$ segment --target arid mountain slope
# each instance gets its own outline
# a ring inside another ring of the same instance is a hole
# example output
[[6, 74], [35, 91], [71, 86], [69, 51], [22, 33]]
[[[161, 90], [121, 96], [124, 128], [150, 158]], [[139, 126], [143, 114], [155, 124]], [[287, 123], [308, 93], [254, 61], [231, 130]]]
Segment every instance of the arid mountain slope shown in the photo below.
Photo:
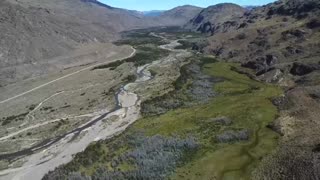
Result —
[[53, 58], [67, 56], [80, 46], [87, 45], [93, 43], [107, 43], [119, 38], [119, 32], [139, 28], [145, 28], [155, 26], [159, 26], [182, 25], [200, 11], [200, 8], [189, 6], [179, 7], [166, 12], [160, 17], [145, 17], [143, 14], [133, 11], [110, 7], [95, 0], [18, 0], [2, 0], [0, 6], [0, 86], [4, 86], [33, 76], [45, 74], [50, 71], [56, 71], [60, 69], [48, 64]]
[[[6, 85], [6, 84], [30, 77], [38, 69], [43, 70], [36, 64], [49, 62], [53, 57], [62, 56], [68, 54], [80, 45], [91, 43], [105, 43], [114, 40], [118, 37], [118, 32], [129, 29], [146, 27], [151, 26], [156, 26], [157, 24], [150, 20], [142, 20], [143, 17], [134, 12], [110, 7], [89, 1], [73, 0], [57, 0], [53, 1], [45, 0], [23, 0], [19, 1], [9, 0], [0, 1], [0, 85]], [[49, 67], [43, 71], [50, 69]]]
[[232, 19], [242, 16], [245, 11], [246, 10], [242, 7], [238, 5], [229, 3], [222, 3], [224, 4], [219, 4], [211, 6], [202, 10], [201, 12], [188, 22], [185, 26], [186, 29], [190, 29], [194, 31], [198, 31], [202, 33], [214, 34], [216, 32], [223, 32], [230, 26], [237, 24], [237, 21], [232, 21]]
[[157, 18], [155, 19], [159, 19], [161, 23], [168, 26], [172, 25], [173, 26], [182, 26], [199, 13], [202, 9], [202, 8], [194, 6], [188, 5], [184, 5], [186, 6], [180, 6], [164, 12]]

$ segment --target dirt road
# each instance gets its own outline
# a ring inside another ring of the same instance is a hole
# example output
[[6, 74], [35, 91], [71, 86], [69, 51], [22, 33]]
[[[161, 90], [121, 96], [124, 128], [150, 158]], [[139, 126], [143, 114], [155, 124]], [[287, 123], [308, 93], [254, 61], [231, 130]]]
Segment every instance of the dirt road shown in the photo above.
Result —
[[[80, 133], [77, 131], [68, 134], [50, 146], [40, 151], [36, 151], [30, 156], [26, 158], [26, 162], [20, 168], [12, 169], [8, 169], [0, 172], [0, 180], [21, 180], [28, 179], [39, 180], [48, 172], [63, 164], [70, 162], [75, 154], [81, 152], [94, 141], [110, 138], [115, 135], [124, 131], [127, 127], [140, 118], [140, 107], [141, 101], [138, 94], [137, 94], [129, 87], [140, 86], [145, 86], [145, 83], [153, 78], [152, 77], [148, 67], [163, 63], [163, 61], [156, 61], [141, 67], [137, 68], [137, 74], [139, 75], [135, 82], [127, 84], [127, 85], [120, 89], [116, 96], [118, 104], [118, 108], [93, 117], [89, 122], [96, 122], [85, 129], [81, 129]], [[48, 84], [65, 78], [65, 76], [42, 85], [29, 91], [3, 101], [1, 102], [3, 103], [22, 96], [30, 91], [34, 91]], [[163, 48], [165, 48], [175, 52], [174, 47], [178, 45], [176, 41], [173, 41]], [[90, 66], [76, 72], [72, 73], [66, 76], [71, 76], [76, 73], [92, 68], [94, 66]], [[30, 128], [33, 128], [44, 124], [40, 123]], [[117, 120], [111, 120], [111, 118], [117, 117]], [[2, 138], [12, 137], [12, 134]], [[181, 53], [186, 53], [187, 51], [181, 51]], [[129, 56], [133, 56], [135, 51]]]

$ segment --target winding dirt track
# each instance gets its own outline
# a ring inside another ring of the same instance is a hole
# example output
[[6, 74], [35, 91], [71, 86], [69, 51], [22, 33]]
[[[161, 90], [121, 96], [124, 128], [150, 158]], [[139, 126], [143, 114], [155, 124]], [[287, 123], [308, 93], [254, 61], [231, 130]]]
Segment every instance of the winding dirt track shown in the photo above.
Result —
[[[0, 104], [2, 104], [18, 98], [30, 93], [47, 86], [56, 82], [64, 79], [77, 74], [86, 70], [88, 70], [100, 65], [106, 64], [105, 61], [104, 63], [100, 63], [92, 65], [71, 73], [56, 79], [41, 85], [17, 95], [12, 97], [5, 100], [0, 101]], [[125, 59], [129, 58], [135, 55], [136, 51], [137, 50], [132, 47], [130, 48], [134, 51], [128, 56], [120, 59], [116, 59], [112, 61], [108, 62], [109, 63]]]

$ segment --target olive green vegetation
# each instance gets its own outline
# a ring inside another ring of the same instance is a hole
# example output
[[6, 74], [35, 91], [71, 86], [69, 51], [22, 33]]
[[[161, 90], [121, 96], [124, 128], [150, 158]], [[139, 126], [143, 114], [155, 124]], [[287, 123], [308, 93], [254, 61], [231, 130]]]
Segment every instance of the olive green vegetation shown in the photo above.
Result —
[[[130, 141], [139, 134], [148, 137], [159, 135], [167, 137], [176, 137], [180, 138], [195, 137], [200, 145], [197, 151], [192, 151], [188, 153], [184, 157], [183, 163], [171, 175], [170, 179], [250, 179], [250, 174], [254, 168], [258, 165], [262, 158], [271, 153], [277, 145], [278, 134], [265, 127], [277, 117], [277, 108], [271, 103], [270, 99], [281, 95], [282, 91], [279, 87], [272, 85], [259, 82], [251, 79], [246, 75], [238, 73], [242, 69], [238, 64], [218, 62], [213, 57], [198, 57], [202, 71], [211, 76], [225, 81], [216, 83], [213, 90], [220, 95], [213, 98], [207, 103], [194, 106], [174, 109], [160, 116], [148, 116], [141, 119], [135, 123], [124, 133], [109, 140], [92, 144], [82, 153], [77, 154], [73, 160], [63, 167], [63, 171], [70, 172], [74, 172], [78, 171], [87, 175], [93, 175], [99, 168], [105, 168], [111, 171], [116, 170], [122, 172], [126, 172], [136, 168], [134, 162], [121, 162], [116, 167], [111, 164], [124, 154], [136, 148]], [[134, 57], [99, 67], [95, 69], [108, 68], [114, 69], [126, 62], [131, 62], [138, 66], [149, 63], [162, 57], [167, 56], [169, 52], [158, 48], [157, 45], [165, 44], [161, 38], [150, 36], [149, 31], [135, 31], [137, 32], [127, 34], [127, 38], [115, 43], [118, 44], [129, 44], [133, 46], [137, 49], [137, 53]], [[248, 129], [252, 132], [249, 141], [228, 143], [220, 143], [216, 141], [216, 136], [228, 130], [241, 130]], [[232, 119], [233, 123], [229, 126], [225, 126], [215, 123], [210, 119], [223, 116]], [[186, 32], [178, 32], [174, 29], [169, 28], [166, 33], [173, 37], [180, 36], [186, 37]], [[190, 82], [177, 81], [175, 87], [179, 89], [186, 87]], [[192, 43], [186, 42], [183, 48], [190, 48]], [[128, 77], [129, 80], [135, 77]]]
[[[161, 135], [165, 137], [176, 137], [180, 138], [195, 137], [200, 145], [197, 151], [191, 151], [184, 155], [183, 161], [168, 179], [250, 179], [250, 175], [254, 168], [258, 166], [263, 157], [269, 154], [276, 148], [277, 144], [278, 134], [265, 127], [277, 117], [277, 108], [271, 103], [270, 99], [282, 95], [282, 90], [274, 85], [266, 84], [250, 79], [246, 75], [237, 73], [234, 69], [242, 70], [238, 64], [217, 62], [211, 57], [201, 58], [202, 70], [208, 75], [225, 80], [216, 84], [213, 90], [220, 95], [211, 99], [208, 103], [191, 107], [174, 109], [162, 115], [146, 117], [137, 121], [125, 133], [106, 141], [98, 142], [89, 146], [84, 152], [77, 155], [70, 163], [63, 167], [63, 171], [72, 172], [78, 171], [87, 175], [93, 175], [98, 169], [103, 168], [113, 171], [127, 172], [136, 168], [133, 162], [122, 162], [115, 167], [112, 164], [115, 160], [136, 147], [132, 145], [132, 138], [142, 133], [146, 137], [150, 137], [156, 135]], [[216, 141], [216, 136], [228, 130], [240, 130], [242, 129], [248, 129], [252, 132], [249, 141], [228, 143], [220, 143]], [[215, 123], [210, 119], [223, 116], [228, 117], [234, 122], [229, 126], [225, 126]]]
[[124, 63], [133, 63], [136, 67], [144, 65], [152, 62], [156, 60], [160, 59], [169, 55], [169, 51], [162, 49], [157, 46], [165, 44], [167, 43], [163, 41], [163, 39], [156, 37], [150, 35], [150, 33], [136, 31], [138, 32], [132, 32], [129, 34], [125, 36], [128, 36], [124, 39], [116, 42], [113, 44], [120, 45], [129, 45], [133, 46], [136, 50], [136, 54], [132, 57], [122, 60], [109, 63], [94, 67], [92, 70], [101, 69], [105, 69], [110, 68], [110, 70], [114, 70], [118, 67]]
[[[105, 168], [109, 170], [113, 170], [112, 164], [112, 160], [123, 154], [129, 150], [129, 145], [122, 140], [127, 139], [127, 135], [121, 135], [107, 141], [93, 143], [82, 153], [77, 154], [73, 160], [69, 163], [63, 167], [63, 171], [70, 172], [80, 172], [83, 174], [91, 176], [95, 173], [98, 169]], [[127, 163], [123, 163], [116, 167], [121, 169], [119, 171], [125, 172], [130, 170], [135, 167]]]
[[144, 65], [152, 62], [156, 60], [160, 59], [169, 55], [169, 51], [152, 46], [146, 46], [143, 45], [136, 47], [137, 53], [132, 57], [125, 59], [124, 62], [133, 62], [136, 67]]
[[[281, 95], [281, 89], [275, 86], [261, 83], [253, 80], [244, 75], [238, 73], [231, 70], [231, 67], [241, 68], [236, 64], [232, 64], [219, 62], [204, 65], [203, 70], [209, 75], [222, 78], [226, 80], [215, 85], [214, 90], [221, 95], [211, 100], [210, 103], [196, 107], [186, 108], [174, 110], [157, 117], [149, 117], [138, 121], [132, 128], [137, 131], [142, 130], [150, 136], [157, 134], [168, 136], [179, 136], [184, 137], [192, 135], [196, 137], [202, 146], [198, 152], [192, 155], [191, 161], [187, 161], [184, 166], [178, 168], [172, 177], [174, 179], [210, 179], [214, 178], [221, 179], [249, 179], [251, 170], [258, 165], [259, 161], [276, 147], [277, 143], [278, 135], [271, 130], [265, 127], [277, 117], [277, 110], [270, 100], [272, 98]], [[226, 130], [236, 130], [239, 129], [249, 129], [253, 132], [249, 142], [228, 144], [220, 144], [216, 142], [215, 137], [218, 134]], [[227, 127], [223, 127], [208, 121], [211, 118], [222, 116], [226, 116], [233, 120], [233, 124]]]
[[201, 33], [190, 31], [188, 31], [180, 27], [169, 27], [164, 30], [160, 30], [163, 32], [167, 32], [166, 33], [170, 34], [170, 36], [175, 37], [177, 39], [187, 39], [192, 38], [190, 39], [197, 38], [203, 38], [207, 36]]
[[1, 125], [3, 126], [9, 124], [14, 121], [20, 121], [24, 120], [24, 119], [29, 112], [25, 112], [27, 113], [23, 113], [18, 115], [14, 115], [6, 117], [4, 117], [1, 119], [0, 120], [2, 121]]
[[158, 27], [154, 28], [142, 29], [134, 31], [131, 31], [127, 33], [124, 34], [127, 36], [129, 36], [137, 34], [139, 35], [140, 34], [142, 38], [143, 36], [143, 34], [146, 33], [153, 32], [158, 34], [163, 33], [167, 34], [167, 38], [172, 39], [176, 39], [195, 38], [202, 38], [207, 36], [201, 33], [195, 32], [188, 30], [181, 28], [183, 27], [175, 26], [177, 27], [172, 26], [170, 27], [164, 27], [160, 28]]
[[[97, 169], [102, 167], [112, 170], [112, 161], [118, 157], [135, 148], [130, 146], [130, 139], [140, 133], [148, 137], [156, 135], [161, 135], [167, 137], [174, 137], [185, 138], [191, 136], [195, 137], [200, 145], [197, 151], [192, 151], [185, 156], [184, 161], [171, 176], [170, 179], [250, 179], [250, 174], [255, 167], [257, 167], [262, 158], [271, 153], [276, 148], [277, 144], [278, 134], [265, 127], [277, 117], [277, 108], [271, 103], [270, 99], [282, 94], [282, 90], [275, 86], [258, 82], [249, 78], [245, 75], [238, 73], [230, 69], [241, 68], [236, 64], [218, 62], [214, 63], [215, 60], [211, 58], [202, 58], [203, 70], [207, 74], [218, 78], [222, 78], [225, 80], [216, 84], [213, 89], [220, 94], [205, 104], [194, 107], [176, 109], [159, 116], [146, 117], [139, 120], [124, 133], [110, 140], [93, 144], [82, 153], [78, 154], [73, 161], [66, 165], [63, 169], [69, 172], [79, 171], [87, 175], [91, 175], [95, 173]], [[218, 143], [215, 136], [227, 130], [239, 130], [241, 129], [248, 129], [252, 131], [249, 141], [232, 143]], [[223, 116], [231, 118], [234, 122], [229, 126], [225, 126], [214, 123], [210, 119]], [[130, 162], [123, 162], [117, 166], [117, 171], [125, 172], [135, 169], [134, 165]]]
[[141, 45], [136, 47], [137, 53], [132, 57], [119, 61], [117, 61], [110, 63], [94, 67], [92, 70], [101, 69], [105, 69], [110, 68], [110, 70], [114, 70], [118, 67], [124, 63], [134, 63], [134, 64], [136, 67], [144, 65], [152, 62], [156, 60], [160, 59], [169, 55], [169, 51], [153, 46], [150, 45], [150, 46]]
[[136, 55], [126, 60], [128, 62], [133, 62], [137, 67], [140, 66], [150, 63], [156, 60], [160, 59], [169, 55], [169, 51], [156, 47], [148, 46], [140, 46], [136, 49], [138, 49], [138, 51]]
[[130, 45], [134, 47], [136, 47], [147, 44], [162, 45], [166, 44], [168, 42], [165, 42], [162, 38], [158, 37], [152, 36], [149, 31], [137, 30], [135, 31], [133, 31], [126, 33], [123, 34], [123, 39], [120, 40], [116, 42], [114, 42], [114, 44], [119, 45]]

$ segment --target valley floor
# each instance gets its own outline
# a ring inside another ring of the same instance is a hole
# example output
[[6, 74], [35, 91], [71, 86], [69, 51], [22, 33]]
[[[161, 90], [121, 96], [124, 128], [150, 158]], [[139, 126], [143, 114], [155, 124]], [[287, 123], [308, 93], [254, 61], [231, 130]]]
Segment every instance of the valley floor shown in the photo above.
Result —
[[[273, 152], [277, 146], [279, 135], [267, 127], [278, 115], [277, 109], [270, 100], [283, 94], [281, 88], [253, 80], [243, 74], [238, 74], [243, 69], [237, 64], [219, 62], [213, 57], [206, 57], [202, 55], [193, 55], [187, 59], [180, 71], [180, 75], [173, 79], [173, 88], [165, 92], [157, 92], [152, 89], [148, 92], [139, 88], [138, 92], [147, 92], [148, 95], [144, 97], [141, 105], [142, 117], [131, 126], [122, 134], [110, 139], [93, 143], [84, 152], [79, 154], [68, 164], [60, 167], [46, 175], [44, 179], [86, 178], [101, 179], [214, 179], [249, 179], [256, 168], [265, 157]], [[152, 68], [154, 79], [161, 77], [163, 72]]]
[[[206, 56], [193, 50], [192, 42], [202, 40], [201, 36], [191, 33], [151, 29], [128, 32], [123, 40], [115, 43], [119, 45], [130, 45], [136, 50], [111, 63], [91, 65], [52, 79], [46, 83], [35, 82], [32, 90], [0, 101], [7, 107], [1, 110], [6, 116], [2, 117], [2, 129], [0, 139], [1, 146], [0, 155], [1, 164], [0, 179], [43, 179], [48, 180], [57, 179], [249, 179], [263, 171], [262, 168], [267, 167], [266, 159], [273, 154], [279, 145], [280, 135], [270, 128], [275, 119], [282, 115], [272, 101], [284, 95], [283, 90], [278, 86], [257, 81], [249, 77], [250, 70], [242, 68], [239, 64], [222, 62], [211, 56]], [[24, 107], [12, 108], [23, 103]]]

